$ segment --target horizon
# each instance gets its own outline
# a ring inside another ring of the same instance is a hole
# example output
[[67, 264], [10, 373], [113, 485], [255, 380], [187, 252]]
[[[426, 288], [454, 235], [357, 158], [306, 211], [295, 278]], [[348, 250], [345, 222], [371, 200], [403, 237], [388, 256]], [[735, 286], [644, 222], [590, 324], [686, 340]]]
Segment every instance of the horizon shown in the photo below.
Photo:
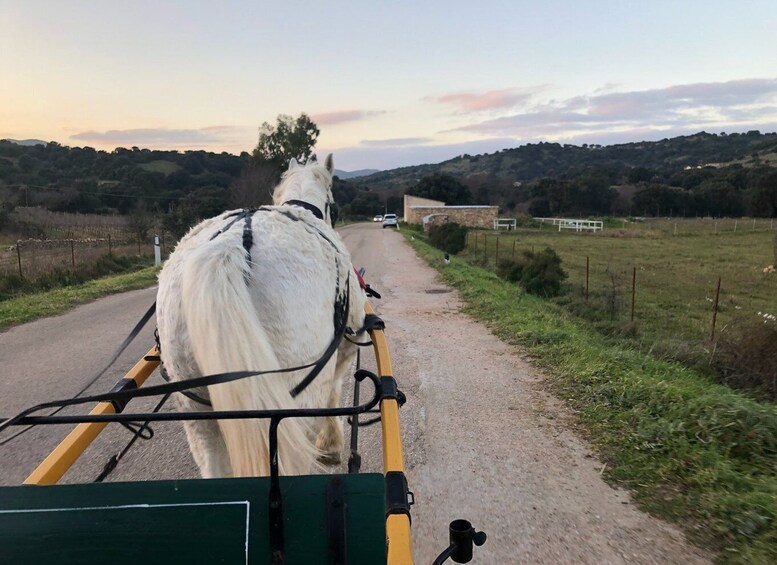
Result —
[[[426, 165], [437, 165], [465, 154], [475, 156], [494, 154], [506, 149], [517, 149], [528, 145], [546, 143], [558, 143], [562, 145], [571, 145], [579, 148], [592, 145], [604, 147], [609, 147], [639, 143], [655, 143], [661, 141], [675, 139], [681, 137], [690, 137], [703, 134], [716, 136], [743, 135], [755, 129], [746, 131], [713, 132], [699, 131], [691, 133], [653, 140], [639, 140], [605, 144], [573, 143], [562, 143], [554, 141], [546, 141], [542, 140], [524, 143], [513, 147], [500, 148], [490, 152], [478, 153], [459, 153], [436, 162], [426, 162], [383, 169], [377, 169], [373, 167], [366, 167], [358, 169], [344, 169], [337, 165], [337, 157], [333, 154], [336, 170], [346, 173], [350, 173], [365, 170], [371, 170], [377, 172], [381, 172], [398, 168]], [[141, 151], [169, 151], [184, 154], [189, 151], [204, 151], [214, 153], [222, 153], [224, 152], [205, 149], [164, 149], [134, 146], [130, 147], [117, 146], [112, 149], [101, 149], [85, 145], [67, 145], [54, 140], [46, 140], [30, 138], [24, 139], [3, 138], [0, 140], [20, 144], [25, 146], [47, 144], [54, 142], [71, 149], [76, 148], [89, 148], [110, 153], [114, 152], [119, 149], [131, 150], [136, 147]], [[760, 135], [777, 135], [777, 131], [763, 131], [757, 130]], [[233, 153], [226, 151], [231, 155], [239, 157], [240, 153]], [[314, 148], [313, 155], [319, 154]]]
[[676, 4], [665, 0], [638, 6], [603, 0], [592, 6], [550, 0], [541, 6], [528, 2], [491, 1], [476, 6], [464, 2], [418, 5], [403, 0], [393, 4], [333, 2], [325, 7], [298, 3], [228, 1], [216, 6], [205, 2], [174, 0], [161, 4], [140, 0], [128, 8], [86, 0], [69, 2], [7, 0], [0, 5], [0, 44], [10, 56], [0, 59], [4, 87], [0, 92], [0, 138], [37, 139], [110, 151], [118, 147], [239, 153], [255, 148], [260, 125], [282, 115], [308, 114], [321, 130], [316, 153], [333, 153], [339, 170], [386, 169], [445, 161], [462, 154], [484, 154], [537, 142], [608, 145], [652, 141], [703, 132], [777, 131], [777, 4], [763, 0], [748, 3], [746, 11], [728, 0]]

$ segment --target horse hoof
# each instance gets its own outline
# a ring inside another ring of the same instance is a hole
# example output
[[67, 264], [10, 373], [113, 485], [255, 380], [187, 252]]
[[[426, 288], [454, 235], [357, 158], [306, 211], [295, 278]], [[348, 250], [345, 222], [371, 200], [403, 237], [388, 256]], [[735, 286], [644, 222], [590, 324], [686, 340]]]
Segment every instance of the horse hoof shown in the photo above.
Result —
[[341, 457], [339, 452], [328, 452], [330, 453], [325, 453], [318, 457], [318, 462], [326, 466], [336, 466], [341, 464]]

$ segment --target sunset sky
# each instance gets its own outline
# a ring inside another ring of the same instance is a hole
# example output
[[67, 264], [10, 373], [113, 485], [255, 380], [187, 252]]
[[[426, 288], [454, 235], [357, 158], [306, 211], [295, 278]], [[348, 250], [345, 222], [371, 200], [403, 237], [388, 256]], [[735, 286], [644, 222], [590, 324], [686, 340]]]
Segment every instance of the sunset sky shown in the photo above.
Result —
[[233, 1], [98, 1], [0, 0], [0, 138], [53, 140], [66, 145], [112, 150], [116, 146], [239, 152], [255, 147], [261, 122], [275, 122], [276, 115], [308, 113], [321, 129], [317, 153], [333, 152], [338, 169], [387, 168], [446, 160], [462, 153], [477, 154], [539, 141], [606, 144], [657, 139], [702, 131], [777, 131], [777, 2], [771, 1], [480, 1], [307, 2]]

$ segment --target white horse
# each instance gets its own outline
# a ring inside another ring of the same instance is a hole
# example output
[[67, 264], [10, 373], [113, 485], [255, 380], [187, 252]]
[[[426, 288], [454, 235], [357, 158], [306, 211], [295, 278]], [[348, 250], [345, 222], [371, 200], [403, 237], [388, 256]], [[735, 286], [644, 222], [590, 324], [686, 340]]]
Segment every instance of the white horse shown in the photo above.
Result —
[[[157, 320], [163, 366], [173, 381], [232, 371], [259, 371], [295, 367], [318, 360], [334, 339], [336, 297], [349, 296], [348, 328], [362, 328], [365, 297], [355, 276], [349, 253], [338, 234], [331, 228], [333, 162], [330, 154], [323, 166], [315, 162], [303, 166], [292, 160], [273, 196], [274, 205], [255, 210], [227, 212], [193, 227], [180, 241], [158, 277]], [[281, 409], [339, 406], [343, 378], [351, 368], [357, 348], [345, 340], [314, 381], [295, 398], [289, 393], [310, 370], [257, 376], [212, 386], [198, 394], [210, 399], [214, 410]], [[269, 475], [268, 420], [234, 420], [185, 422], [185, 430], [195, 460], [204, 478]], [[343, 443], [342, 421], [338, 418], [284, 418], [278, 429], [279, 469], [282, 474], [304, 474], [320, 469], [319, 459], [338, 459]], [[177, 394], [183, 411], [211, 409]]]

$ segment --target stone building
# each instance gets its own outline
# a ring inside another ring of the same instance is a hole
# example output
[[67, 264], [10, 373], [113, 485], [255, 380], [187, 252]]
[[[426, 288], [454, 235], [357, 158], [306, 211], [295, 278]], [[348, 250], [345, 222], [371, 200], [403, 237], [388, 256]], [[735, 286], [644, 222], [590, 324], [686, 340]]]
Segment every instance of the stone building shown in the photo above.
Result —
[[430, 220], [434, 224], [453, 222], [469, 227], [487, 229], [493, 229], [494, 221], [498, 216], [498, 206], [446, 206], [444, 202], [408, 195], [404, 195], [404, 222], [411, 224], [424, 224], [424, 217], [431, 216]]

